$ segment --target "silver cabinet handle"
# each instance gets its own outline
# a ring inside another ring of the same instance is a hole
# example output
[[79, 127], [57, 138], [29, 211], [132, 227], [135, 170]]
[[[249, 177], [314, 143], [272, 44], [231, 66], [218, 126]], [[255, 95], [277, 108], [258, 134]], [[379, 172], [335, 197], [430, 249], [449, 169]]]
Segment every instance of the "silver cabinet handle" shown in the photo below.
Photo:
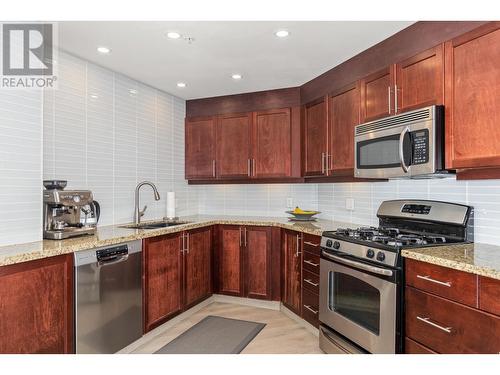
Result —
[[395, 114], [399, 113], [398, 112], [398, 88], [397, 83], [394, 87], [395, 105]]
[[343, 264], [349, 265], [355, 268], [375, 273], [380, 275], [389, 276], [393, 276], [393, 270], [385, 269], [358, 262], [334, 255], [327, 253], [323, 251], [322, 255], [327, 258]]
[[216, 175], [216, 161], [214, 160], [212, 160], [212, 177], [214, 177], [215, 179]]
[[248, 177], [251, 177], [251, 159], [248, 159], [247, 164], [247, 173]]
[[323, 153], [325, 152], [321, 153], [321, 174], [325, 174], [325, 153]]
[[185, 250], [185, 235], [186, 234], [182, 233], [181, 240], [181, 247], [180, 252], [183, 254]]
[[306, 244], [310, 246], [318, 247], [321, 245], [313, 243], [308, 241], [304, 241], [304, 244]]
[[252, 174], [255, 178], [256, 172], [256, 163], [255, 159], [252, 159]]
[[452, 327], [444, 327], [431, 321], [429, 317], [423, 317], [417, 316], [417, 319], [431, 326], [439, 329], [449, 334], [452, 333]]
[[452, 283], [450, 282], [445, 282], [437, 280], [430, 278], [431, 277], [427, 275], [425, 276], [417, 275], [416, 277], [420, 279], [424, 280], [441, 285], [448, 287], [451, 287]]
[[391, 114], [391, 88], [389, 85], [388, 90], [388, 113]]
[[319, 266], [319, 264], [312, 262], [308, 260], [304, 260], [303, 262], [312, 266], [317, 267]]
[[189, 253], [190, 248], [189, 244], [189, 240], [190, 236], [189, 232], [187, 233], [186, 234], [186, 251], [188, 255]]
[[303, 281], [315, 287], [319, 286], [319, 284], [317, 283], [315, 283], [308, 279], [303, 279]]
[[300, 251], [300, 242], [301, 238], [299, 234], [297, 234], [296, 237], [297, 241], [296, 246], [296, 257], [300, 257], [299, 256], [301, 252]]
[[242, 227], [239, 227], [239, 246], [242, 247]]
[[248, 228], [244, 227], [244, 246], [247, 247], [247, 229]]
[[325, 167], [326, 175], [330, 174], [329, 173], [329, 162], [332, 157], [333, 156], [327, 153], [326, 154]]
[[318, 315], [318, 311], [313, 309], [308, 305], [303, 305], [304, 307], [305, 308], [311, 312], [316, 315], [317, 313]]

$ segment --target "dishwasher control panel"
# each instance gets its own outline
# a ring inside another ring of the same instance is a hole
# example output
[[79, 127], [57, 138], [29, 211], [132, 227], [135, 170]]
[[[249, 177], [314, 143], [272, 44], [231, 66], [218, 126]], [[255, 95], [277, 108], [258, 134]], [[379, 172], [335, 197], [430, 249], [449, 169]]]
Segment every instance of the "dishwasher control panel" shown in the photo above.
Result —
[[126, 245], [120, 245], [122, 246], [111, 247], [113, 248], [108, 248], [96, 251], [96, 256], [98, 261], [105, 260], [121, 256], [128, 254], [128, 246]]

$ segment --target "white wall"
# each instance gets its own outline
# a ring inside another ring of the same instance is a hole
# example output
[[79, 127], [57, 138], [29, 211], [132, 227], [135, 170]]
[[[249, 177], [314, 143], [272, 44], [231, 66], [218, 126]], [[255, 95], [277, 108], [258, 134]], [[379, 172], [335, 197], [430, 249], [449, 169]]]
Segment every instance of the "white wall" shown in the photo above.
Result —
[[141, 195], [141, 206], [149, 205], [144, 219], [162, 218], [166, 213], [166, 192], [175, 190], [177, 199], [177, 214], [182, 215], [194, 214], [198, 212], [197, 189], [189, 189], [184, 179], [184, 130], [185, 102], [181, 99], [152, 88], [141, 83], [68, 54], [59, 52], [58, 89], [47, 91], [44, 100], [43, 179], [68, 179], [68, 189], [90, 189], [101, 205], [101, 225], [130, 222], [133, 218], [134, 206], [134, 190], [137, 183], [146, 179], [156, 183], [162, 199], [158, 202], [154, 202], [152, 190], [147, 186], [143, 187]]

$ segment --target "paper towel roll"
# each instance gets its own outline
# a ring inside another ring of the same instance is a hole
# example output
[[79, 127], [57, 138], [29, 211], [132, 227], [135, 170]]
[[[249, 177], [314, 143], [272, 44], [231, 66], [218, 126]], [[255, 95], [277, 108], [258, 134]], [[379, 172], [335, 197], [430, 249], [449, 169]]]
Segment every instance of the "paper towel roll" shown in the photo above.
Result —
[[169, 191], [171, 192], [167, 192], [167, 197], [166, 201], [167, 206], [166, 211], [166, 216], [168, 219], [172, 219], [176, 217], [175, 212], [175, 192]]

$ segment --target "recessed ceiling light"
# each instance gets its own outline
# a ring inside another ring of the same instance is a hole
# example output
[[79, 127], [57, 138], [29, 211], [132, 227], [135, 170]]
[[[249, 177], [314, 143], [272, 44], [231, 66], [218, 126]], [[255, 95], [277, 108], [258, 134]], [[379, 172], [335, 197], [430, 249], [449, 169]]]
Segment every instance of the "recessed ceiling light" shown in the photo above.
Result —
[[241, 74], [232, 74], [232, 78], [235, 80], [240, 80], [242, 78]]
[[289, 33], [287, 30], [280, 30], [275, 33], [275, 34], [277, 37], [282, 38], [286, 37], [290, 34]]
[[177, 87], [182, 88], [186, 87], [186, 83], [182, 82], [178, 82], [177, 85]]
[[111, 51], [111, 49], [107, 47], [103, 46], [99, 46], [98, 48], [97, 46], [97, 51], [102, 54], [109, 54]]
[[168, 32], [167, 35], [168, 38], [173, 39], [177, 39], [181, 37], [181, 34], [177, 32]]
[[132, 95], [136, 95], [138, 91], [135, 89], [129, 89], [129, 93]]
[[91, 93], [90, 98], [95, 99], [99, 98], [98, 97], [98, 95], [96, 94], [92, 94]]

